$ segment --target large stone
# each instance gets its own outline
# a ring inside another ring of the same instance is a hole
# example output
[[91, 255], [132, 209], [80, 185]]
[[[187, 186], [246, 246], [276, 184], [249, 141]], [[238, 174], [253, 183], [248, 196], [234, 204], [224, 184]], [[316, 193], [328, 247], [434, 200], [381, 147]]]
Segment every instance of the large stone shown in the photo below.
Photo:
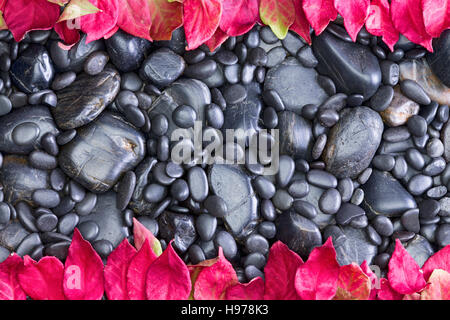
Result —
[[4, 229], [0, 231], [0, 245], [6, 248], [11, 251], [15, 251], [22, 241], [29, 233], [21, 224], [21, 223], [17, 221], [13, 221]]
[[335, 244], [337, 259], [340, 265], [347, 265], [353, 262], [359, 265], [366, 261], [370, 265], [373, 259], [377, 254], [378, 250], [376, 246], [370, 242], [366, 232], [364, 229], [358, 229], [348, 226], [346, 227], [340, 227], [343, 233], [344, 237], [340, 239], [338, 244]]
[[[19, 154], [28, 154], [33, 150], [41, 147], [41, 139], [46, 133], [50, 133], [57, 135], [59, 132], [54, 122], [51, 114], [48, 108], [44, 106], [28, 106], [19, 108], [8, 114], [0, 117], [0, 151], [3, 152]], [[39, 133], [33, 143], [22, 145], [16, 144], [13, 139], [13, 130], [23, 123], [32, 123], [39, 128]]]
[[144, 158], [145, 152], [145, 139], [142, 133], [118, 115], [108, 112], [104, 112], [96, 121], [78, 129], [76, 137], [67, 144], [62, 147], [58, 158], [60, 166], [66, 174], [81, 184], [92, 192], [104, 192], [110, 189], [113, 185], [117, 183], [123, 173], [132, 169]]
[[258, 222], [259, 215], [258, 212], [258, 201], [253, 189], [250, 178], [240, 166], [220, 164], [215, 164], [210, 168], [209, 177], [210, 187], [214, 194], [220, 197], [226, 202], [228, 210], [227, 214], [223, 219], [227, 228], [235, 238], [242, 239], [254, 231]]
[[27, 93], [32, 93], [49, 88], [55, 74], [55, 72], [52, 61], [45, 47], [41, 45], [31, 44], [26, 50], [21, 53], [11, 66], [10, 73], [12, 81], [17, 88]]
[[351, 42], [347, 42], [339, 39], [327, 32], [323, 32], [320, 36], [314, 38], [312, 47], [315, 55], [319, 63], [317, 67], [319, 73], [330, 77], [334, 82], [338, 91], [348, 95], [355, 94], [360, 94], [364, 96], [364, 100], [369, 99], [377, 91], [381, 81], [381, 72], [378, 60], [375, 55], [371, 52], [370, 47]]
[[56, 123], [60, 128], [65, 130], [77, 128], [87, 124], [97, 118], [104, 109], [114, 100], [120, 89], [120, 76], [116, 70], [108, 67], [98, 75], [94, 76], [83, 74], [76, 79], [71, 85], [57, 92], [58, 102], [57, 106], [52, 110]]
[[296, 159], [302, 159], [311, 160], [311, 151], [314, 141], [310, 122], [292, 111], [283, 111], [278, 114], [278, 125], [280, 141], [280, 153], [289, 155]]
[[388, 107], [384, 111], [380, 112], [380, 114], [385, 123], [392, 127], [400, 126], [406, 123], [410, 117], [419, 113], [420, 106], [415, 102], [409, 99], [402, 94], [399, 86], [394, 88], [394, 96], [392, 101]]
[[383, 215], [389, 217], [398, 217], [406, 211], [418, 207], [413, 197], [390, 173], [373, 170], [371, 176], [367, 182], [361, 187], [364, 192], [364, 198], [362, 205], [369, 217], [374, 217], [378, 215]]
[[433, 44], [434, 52], [427, 55], [427, 59], [430, 66], [433, 71], [442, 82], [442, 83], [448, 87], [450, 87], [450, 30], [445, 30], [440, 36]]
[[105, 40], [106, 48], [112, 62], [121, 72], [129, 72], [138, 69], [145, 57], [151, 45], [151, 44], [148, 40], [133, 36], [119, 29], [113, 36]]
[[422, 267], [425, 262], [427, 261], [430, 256], [434, 254], [434, 251], [430, 243], [423, 237], [419, 235], [417, 235], [405, 245], [405, 248], [410, 255], [412, 256], [419, 266], [420, 267]]
[[428, 63], [425, 59], [420, 60], [406, 60], [400, 63], [400, 79], [403, 80], [408, 79], [416, 81], [424, 90], [432, 100], [437, 102], [442, 105], [450, 105], [450, 88], [444, 85], [440, 80], [433, 72], [430, 67]]
[[49, 175], [48, 171], [33, 168], [29, 165], [27, 157], [15, 155], [6, 155], [3, 160], [3, 164], [0, 171], [0, 183], [3, 187], [3, 191], [5, 196], [5, 201], [13, 205], [20, 201], [25, 201], [33, 205], [32, 195], [35, 190], [49, 188]]
[[186, 66], [184, 59], [179, 55], [167, 48], [162, 48], [151, 53], [141, 66], [140, 73], [141, 78], [151, 82], [159, 87], [164, 87], [170, 84], [180, 77]]
[[264, 88], [266, 90], [275, 90], [282, 99], [286, 109], [300, 113], [303, 106], [307, 104], [314, 104], [321, 105], [328, 97], [324, 90], [320, 86], [317, 81], [317, 72], [313, 69], [302, 66], [297, 59], [290, 57], [280, 64], [270, 69], [267, 73]]
[[194, 242], [197, 236], [194, 222], [194, 218], [192, 215], [184, 214], [179, 214], [166, 211], [159, 217], [158, 222], [159, 226], [160, 236], [168, 242], [174, 239], [174, 247], [181, 252], [186, 252], [189, 248]]
[[378, 113], [367, 107], [358, 107], [356, 108], [346, 108], [341, 112], [339, 122], [329, 131], [327, 144], [323, 153], [323, 158], [326, 164], [327, 171], [339, 178], [344, 178], [349, 177], [354, 178], [365, 169], [369, 166], [381, 141], [383, 130], [383, 123]]

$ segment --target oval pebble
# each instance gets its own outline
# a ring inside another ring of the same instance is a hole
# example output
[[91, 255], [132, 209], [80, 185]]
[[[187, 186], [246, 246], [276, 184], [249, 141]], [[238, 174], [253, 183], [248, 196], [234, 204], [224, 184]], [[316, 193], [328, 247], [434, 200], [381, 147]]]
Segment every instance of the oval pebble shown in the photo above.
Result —
[[40, 133], [40, 129], [39, 126], [34, 123], [30, 122], [24, 122], [14, 128], [12, 132], [12, 138], [14, 142], [18, 145], [23, 146], [30, 145], [34, 144]]

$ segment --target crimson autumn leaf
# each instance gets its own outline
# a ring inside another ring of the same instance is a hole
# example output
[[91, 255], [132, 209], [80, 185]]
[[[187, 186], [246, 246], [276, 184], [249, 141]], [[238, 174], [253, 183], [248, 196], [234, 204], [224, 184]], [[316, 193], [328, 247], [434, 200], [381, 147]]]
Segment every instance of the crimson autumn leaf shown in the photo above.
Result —
[[0, 264], [0, 300], [26, 300], [26, 295], [20, 285], [17, 277], [19, 273], [23, 266], [23, 260], [15, 253], [9, 256], [5, 261]]
[[411, 294], [419, 291], [425, 287], [426, 283], [419, 267], [416, 262], [406, 250], [397, 238], [395, 249], [389, 262], [388, 280], [391, 287], [400, 294]]
[[64, 45], [63, 46], [60, 42], [60, 46], [62, 46], [67, 50], [69, 49], [80, 40], [80, 35], [79, 30], [71, 28], [68, 27], [68, 22], [66, 21], [62, 21], [57, 23], [56, 22], [54, 29], [55, 31], [63, 41]]
[[197, 48], [213, 36], [219, 26], [222, 12], [222, 5], [221, 0], [184, 0], [183, 5], [183, 12], [184, 28], [189, 51]]
[[337, 290], [336, 295], [334, 298], [336, 300], [368, 300], [370, 295], [371, 286], [371, 282], [369, 278], [357, 264], [353, 263], [352, 264], [343, 266], [340, 267]]
[[258, 20], [259, 10], [259, 4], [258, 0], [222, 0], [222, 7], [223, 7], [221, 20], [220, 21], [220, 29], [230, 36], [238, 36], [246, 33], [252, 29], [255, 24]]
[[364, 24], [368, 15], [369, 11], [370, 0], [334, 0], [335, 7], [339, 14], [343, 17], [344, 21], [344, 25], [348, 33], [354, 42], [356, 40], [357, 36]]
[[390, 6], [388, 0], [372, 0], [371, 4], [369, 8], [369, 13], [366, 22], [366, 30], [370, 33], [376, 36], [382, 36], [383, 40], [389, 48], [393, 51], [395, 45], [399, 38], [399, 32], [395, 28], [393, 24], [391, 19]]
[[248, 283], [244, 284], [238, 283], [228, 288], [226, 292], [225, 300], [262, 300], [264, 295], [264, 280], [259, 277], [253, 279]]
[[144, 39], [152, 40], [150, 36], [151, 20], [149, 5], [147, 0], [119, 0], [119, 15], [117, 25], [119, 27], [128, 33], [137, 37], [146, 38]]
[[71, 0], [47, 0], [47, 1], [57, 4], [61, 6], [63, 6], [69, 2]]
[[217, 28], [217, 29], [213, 36], [208, 40], [204, 43], [207, 45], [211, 52], [213, 52], [222, 44], [226, 41], [229, 37], [226, 33], [219, 28]]
[[273, 244], [270, 250], [267, 263], [264, 269], [265, 275], [265, 287], [264, 300], [295, 300], [300, 299], [294, 286], [296, 272], [299, 266], [303, 264], [301, 257], [297, 254], [289, 249], [285, 244], [280, 241]]
[[167, 248], [148, 268], [146, 282], [146, 295], [148, 300], [185, 300], [188, 298], [191, 291], [191, 281], [188, 268], [175, 251], [172, 246], [172, 242], [170, 242]]
[[8, 28], [5, 22], [3, 15], [5, 5], [7, 0], [0, 0], [0, 30], [4, 30]]
[[433, 51], [432, 44], [432, 37], [427, 32], [425, 28], [421, 3], [421, 0], [391, 0], [391, 17], [395, 28], [411, 41], [421, 45], [431, 52]]
[[295, 9], [295, 19], [293, 23], [290, 27], [290, 31], [291, 30], [295, 32], [299, 35], [309, 44], [311, 44], [310, 26], [309, 22], [306, 17], [302, 4], [303, 4], [303, 0], [293, 0], [294, 5]]
[[127, 286], [126, 284], [129, 299], [134, 300], [146, 300], [146, 288], [147, 272], [151, 264], [157, 259], [157, 255], [153, 251], [150, 246], [148, 238], [144, 243], [138, 252], [134, 256], [131, 260], [128, 267], [126, 276], [127, 282]]
[[137, 250], [140, 250], [144, 243], [146, 239], [149, 241], [149, 244], [152, 250], [156, 256], [157, 256], [161, 255], [162, 251], [161, 245], [158, 239], [154, 236], [150, 230], [149, 230], [143, 225], [135, 218], [133, 218], [133, 228], [134, 240], [134, 244]]
[[89, 0], [95, 7], [101, 10], [101, 11], [95, 13], [84, 15], [80, 17], [80, 26], [82, 31], [87, 34], [86, 43], [97, 40], [102, 38], [109, 33], [112, 29], [116, 27], [118, 21], [119, 13], [119, 4], [118, 0]]
[[18, 275], [20, 285], [27, 295], [34, 300], [65, 300], [63, 289], [63, 283], [64, 267], [61, 261], [55, 257], [49, 256], [44, 257], [37, 262], [28, 256], [24, 256], [24, 266]]
[[441, 269], [446, 271], [450, 273], [450, 245], [447, 245], [447, 246], [443, 248], [439, 251], [432, 255], [425, 263], [422, 268], [423, 269], [424, 277], [427, 281], [428, 280], [430, 276], [435, 269]]
[[107, 263], [104, 270], [105, 286], [105, 291], [109, 300], [128, 300], [127, 283], [127, 273], [130, 262], [137, 252], [135, 248], [131, 246], [126, 237], [107, 258]]
[[189, 299], [192, 300], [194, 299], [194, 285], [198, 277], [198, 276], [203, 269], [211, 266], [218, 261], [219, 257], [216, 257], [216, 258], [205, 260], [195, 265], [188, 265], [188, 268], [190, 275], [192, 287]]
[[329, 300], [333, 298], [336, 293], [340, 267], [336, 259], [336, 252], [332, 243], [331, 237], [329, 237], [327, 241], [320, 247], [314, 248], [306, 262], [302, 265], [298, 267], [295, 280], [295, 287], [300, 298], [304, 300]]
[[46, 0], [11, 0], [6, 2], [3, 13], [4, 19], [15, 40], [18, 42], [22, 40], [27, 32], [34, 30], [47, 30], [52, 29], [58, 19], [60, 12], [60, 8], [57, 4], [49, 2]]
[[377, 296], [378, 300], [402, 300], [403, 296], [394, 290], [390, 285], [388, 280], [384, 278], [380, 278], [380, 288], [377, 293]]
[[375, 300], [376, 298], [377, 293], [378, 289], [377, 287], [378, 283], [378, 278], [376, 274], [371, 270], [366, 260], [364, 260], [360, 267], [361, 267], [362, 271], [368, 276], [371, 282], [371, 289], [370, 293], [369, 300]]
[[316, 35], [320, 35], [325, 29], [328, 25], [330, 21], [334, 21], [337, 17], [337, 12], [334, 6], [333, 0], [303, 0], [303, 9], [307, 18], [311, 25], [314, 29]]
[[68, 255], [65, 264], [63, 285], [64, 293], [67, 299], [72, 300], [99, 300], [102, 298], [104, 290], [103, 263], [99, 256], [88, 241], [84, 240], [78, 229], [75, 229], [70, 247], [69, 246]]
[[264, 24], [268, 25], [276, 36], [280, 39], [284, 39], [286, 36], [290, 26], [294, 23], [295, 17], [295, 8], [292, 0], [261, 0], [259, 10], [261, 19]]
[[197, 300], [221, 300], [225, 299], [226, 289], [238, 283], [236, 272], [230, 262], [224, 257], [222, 248], [219, 246], [218, 260], [212, 265], [201, 270], [194, 285], [194, 298]]
[[442, 32], [450, 27], [450, 0], [422, 0], [422, 8], [425, 28], [428, 34], [434, 37], [439, 37]]
[[434, 270], [429, 279], [426, 287], [421, 293], [421, 300], [450, 300], [450, 274], [446, 271], [439, 269]]
[[151, 15], [151, 19], [152, 23], [150, 31], [150, 37], [154, 40], [171, 40], [172, 32], [178, 28], [183, 25], [183, 6], [180, 2], [174, 1], [175, 2], [170, 2], [166, 0], [148, 0], [149, 7]]
[[412, 293], [414, 294], [404, 295], [402, 300], [409, 300], [413, 301], [422, 299], [421, 298], [421, 295], [418, 293]]

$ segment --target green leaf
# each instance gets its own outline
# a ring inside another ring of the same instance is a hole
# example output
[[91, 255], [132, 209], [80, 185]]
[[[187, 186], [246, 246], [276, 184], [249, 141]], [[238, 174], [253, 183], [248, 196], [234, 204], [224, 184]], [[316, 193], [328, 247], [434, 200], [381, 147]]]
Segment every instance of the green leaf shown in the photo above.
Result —
[[286, 36], [290, 26], [294, 23], [295, 17], [295, 8], [292, 0], [261, 0], [260, 5], [260, 15], [262, 22], [270, 27], [275, 35], [280, 39], [284, 39]]

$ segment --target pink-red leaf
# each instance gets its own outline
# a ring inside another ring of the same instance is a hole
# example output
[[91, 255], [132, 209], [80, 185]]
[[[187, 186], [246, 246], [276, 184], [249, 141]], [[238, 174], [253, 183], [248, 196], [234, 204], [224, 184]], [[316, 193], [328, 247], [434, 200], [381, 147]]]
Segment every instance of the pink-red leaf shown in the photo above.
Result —
[[333, 0], [303, 0], [303, 8], [306, 16], [311, 25], [314, 29], [316, 35], [320, 35], [325, 29], [328, 25], [330, 21], [334, 21], [337, 17], [337, 11], [334, 6]]
[[366, 260], [361, 264], [361, 268], [364, 273], [368, 276], [371, 282], [371, 289], [370, 293], [369, 300], [375, 300], [376, 298], [377, 292], [379, 288], [378, 287], [379, 281], [377, 276], [370, 268]]
[[195, 49], [212, 37], [218, 28], [220, 22], [222, 11], [222, 4], [220, 0], [185, 0], [183, 3], [183, 14], [185, 34], [188, 45], [188, 49], [191, 50]]
[[147, 0], [119, 0], [119, 15], [117, 25], [126, 32], [135, 36], [151, 40], [150, 35], [151, 21], [151, 17], [148, 2]]
[[310, 24], [306, 17], [302, 4], [303, 4], [303, 0], [293, 0], [294, 5], [295, 9], [295, 19], [293, 23], [289, 29], [295, 32], [303, 38], [307, 43], [311, 44], [310, 25]]
[[68, 23], [70, 23], [70, 21], [63, 21], [56, 23], [54, 29], [55, 31], [60, 37], [68, 48], [68, 49], [75, 44], [80, 40], [80, 35], [79, 30], [73, 28], [69, 28]]
[[222, 0], [222, 4], [223, 8], [222, 15], [220, 22], [220, 27], [224, 32], [230, 36], [238, 36], [246, 33], [252, 29], [255, 24], [258, 20], [259, 10], [259, 5], [258, 0]]
[[353, 263], [352, 264], [343, 266], [340, 267], [338, 282], [338, 286], [335, 298], [333, 299], [337, 300], [368, 300], [370, 295], [371, 283], [369, 278], [357, 264]]
[[176, 1], [172, 2], [165, 0], [148, 0], [149, 7], [151, 14], [151, 19], [152, 23], [150, 31], [150, 35], [153, 40], [171, 40], [172, 32], [183, 24], [183, 7], [182, 3]]
[[95, 7], [101, 10], [101, 12], [90, 14], [85, 15], [80, 18], [80, 22], [81, 30], [87, 34], [86, 43], [103, 38], [107, 34], [115, 27], [118, 21], [119, 13], [119, 5], [118, 0], [89, 0]]
[[306, 263], [300, 266], [297, 271], [295, 281], [295, 285], [297, 292], [301, 299], [306, 300], [329, 300], [333, 298], [336, 293], [340, 267], [336, 259], [336, 252], [334, 248], [330, 237], [321, 247], [314, 248], [309, 257]]
[[191, 281], [188, 268], [174, 250], [171, 242], [167, 248], [150, 266], [147, 273], [146, 290], [147, 299], [152, 300], [184, 300], [188, 299], [191, 289]]
[[264, 295], [264, 280], [259, 277], [253, 279], [248, 283], [244, 284], [238, 283], [233, 286], [229, 287], [226, 292], [226, 300], [262, 300]]
[[68, 255], [65, 264], [63, 287], [66, 298], [70, 300], [99, 300], [103, 297], [104, 289], [103, 262], [99, 256], [88, 241], [84, 240], [78, 229], [75, 229], [70, 247], [69, 246]]
[[294, 23], [295, 17], [295, 8], [292, 0], [261, 0], [259, 10], [261, 19], [264, 24], [268, 25], [276, 36], [280, 39], [284, 39], [286, 36], [290, 26]]
[[147, 272], [150, 266], [157, 258], [157, 257], [150, 247], [148, 239], [143, 243], [144, 244], [137, 253], [132, 259], [128, 267], [127, 274], [127, 287], [128, 295], [131, 300], [146, 300], [146, 286]]
[[194, 286], [194, 296], [196, 300], [224, 300], [227, 288], [238, 283], [237, 275], [230, 262], [224, 257], [222, 248], [220, 246], [218, 260], [211, 267], [207, 267], [200, 271]]
[[60, 260], [55, 257], [49, 256], [44, 257], [38, 262], [35, 261], [28, 256], [24, 256], [24, 266], [18, 276], [19, 281], [22, 288], [28, 296], [34, 300], [65, 300], [63, 289], [63, 285], [64, 267]]
[[421, 300], [450, 300], [450, 273], [441, 269], [437, 269], [433, 271], [430, 277], [427, 285], [425, 289], [421, 293]]
[[21, 257], [14, 253], [14, 254], [9, 256], [5, 261], [0, 264], [0, 300], [26, 300], [26, 295], [19, 283], [18, 274], [23, 267], [23, 261]]
[[384, 278], [380, 278], [380, 288], [377, 293], [377, 296], [378, 300], [402, 300], [403, 296], [394, 290], [390, 285], [388, 280]]
[[162, 251], [161, 245], [158, 239], [154, 236], [150, 230], [149, 230], [137, 220], [138, 219], [133, 218], [133, 225], [134, 243], [137, 250], [140, 250], [146, 240], [150, 241], [149, 242], [150, 247], [153, 251], [156, 256], [157, 256], [161, 255]]
[[300, 299], [294, 286], [296, 272], [299, 266], [303, 264], [301, 257], [297, 254], [289, 249], [285, 244], [280, 241], [278, 241], [272, 245], [269, 254], [268, 261], [264, 269], [265, 275], [265, 288], [264, 299], [269, 300], [295, 300]]
[[422, 6], [424, 21], [425, 28], [428, 34], [434, 37], [439, 37], [442, 32], [450, 27], [450, 0], [422, 0]]
[[60, 13], [60, 9], [59, 5], [49, 2], [46, 0], [11, 0], [6, 2], [6, 3], [3, 13], [5, 21], [9, 29], [12, 33], [16, 41], [22, 40], [26, 33], [33, 30], [49, 30], [53, 27], [58, 19]]
[[426, 283], [419, 267], [416, 262], [406, 250], [398, 239], [396, 241], [396, 246], [389, 263], [388, 279], [391, 287], [400, 294], [411, 294], [419, 291], [425, 287]]
[[390, 7], [388, 0], [372, 0], [370, 5], [369, 12], [366, 22], [366, 28], [368, 32], [376, 36], [382, 36], [383, 40], [389, 48], [393, 51], [395, 45], [399, 38], [399, 33], [392, 22], [391, 18]]
[[423, 268], [424, 277], [427, 281], [428, 280], [430, 276], [435, 269], [441, 269], [446, 271], [450, 273], [450, 245], [447, 245], [447, 246], [443, 248], [428, 259], [423, 266]]
[[130, 262], [137, 252], [135, 248], [131, 246], [126, 237], [112, 253], [108, 257], [104, 272], [105, 284], [105, 292], [109, 300], [129, 300], [127, 289], [127, 273]]
[[365, 22], [369, 12], [370, 0], [334, 0], [335, 7], [339, 14], [343, 17], [344, 21], [344, 25], [348, 33], [354, 42], [355, 41], [359, 32], [363, 26]]
[[205, 260], [195, 265], [188, 265], [188, 269], [190, 273], [192, 288], [189, 298], [191, 300], [195, 299], [194, 298], [194, 290], [195, 286], [194, 286], [199, 274], [204, 268], [209, 267], [216, 263], [218, 261], [219, 257], [215, 257], [217, 258]]
[[219, 28], [218, 28], [214, 34], [205, 44], [207, 45], [211, 52], [213, 52], [222, 44], [229, 38], [229, 36]]
[[431, 52], [433, 51], [432, 44], [432, 37], [427, 32], [425, 28], [421, 2], [421, 0], [391, 0], [391, 18], [396, 29], [412, 42], [422, 45]]

